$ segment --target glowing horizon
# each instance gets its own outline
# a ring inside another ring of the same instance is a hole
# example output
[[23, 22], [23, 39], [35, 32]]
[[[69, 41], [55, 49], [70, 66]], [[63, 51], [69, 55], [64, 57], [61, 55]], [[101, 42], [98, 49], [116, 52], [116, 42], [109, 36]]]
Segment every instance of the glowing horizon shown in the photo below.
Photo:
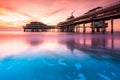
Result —
[[[65, 21], [67, 17], [68, 17], [72, 14], [70, 13], [75, 10], [74, 16], [76, 17], [81, 15], [88, 11], [89, 10], [95, 7], [99, 6], [103, 6], [108, 5], [113, 2], [120, 1], [118, 0], [91, 0], [87, 1], [83, 0], [35, 0], [16, 0], [18, 1], [12, 0], [0, 0], [0, 29], [7, 28], [20, 28], [27, 23], [31, 21], [39, 21], [49, 25], [56, 25], [58, 22]], [[120, 21], [117, 21], [116, 23], [117, 25], [117, 29], [120, 25]]]

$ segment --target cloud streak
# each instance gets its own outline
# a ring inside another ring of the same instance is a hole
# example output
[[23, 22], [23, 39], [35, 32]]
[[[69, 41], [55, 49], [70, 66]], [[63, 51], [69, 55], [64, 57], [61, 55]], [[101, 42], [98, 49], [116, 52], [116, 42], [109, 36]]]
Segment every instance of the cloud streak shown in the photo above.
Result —
[[52, 16], [56, 14], [64, 11], [65, 9], [66, 8], [62, 8], [55, 10], [47, 14], [48, 18], [50, 16]]

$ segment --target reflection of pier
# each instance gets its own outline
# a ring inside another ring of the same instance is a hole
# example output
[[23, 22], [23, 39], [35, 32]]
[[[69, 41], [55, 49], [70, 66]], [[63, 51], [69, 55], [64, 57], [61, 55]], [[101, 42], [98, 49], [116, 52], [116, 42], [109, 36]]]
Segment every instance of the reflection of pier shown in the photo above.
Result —
[[97, 55], [101, 56], [104, 55], [102, 56], [106, 55], [115, 56], [117, 57], [119, 55], [120, 57], [119, 51], [120, 53], [120, 49], [115, 48], [114, 45], [115, 45], [114, 42], [114, 37], [110, 36], [112, 37], [102, 36], [96, 37], [98, 36], [87, 37], [83, 36], [85, 37], [80, 37], [79, 40], [77, 36], [77, 40], [75, 36], [75, 38], [67, 39], [67, 38], [59, 42], [62, 44], [67, 45], [65, 46], [73, 52], [75, 49], [86, 52], [87, 53], [89, 53], [93, 55]]
[[30, 45], [32, 46], [36, 46], [43, 43], [43, 40], [39, 39], [41, 40], [37, 39], [39, 40], [35, 39], [37, 40], [33, 39], [29, 39]]
[[105, 32], [107, 27], [108, 27], [108, 23], [106, 23], [107, 20], [111, 20], [111, 33], [113, 33], [113, 24], [114, 26], [113, 20], [115, 19], [119, 19], [120, 17], [120, 1], [119, 1], [116, 3], [111, 5], [111, 6], [103, 8], [101, 7], [97, 7], [88, 11], [88, 12], [80, 16], [75, 18], [73, 15], [69, 16], [71, 17], [66, 20], [66, 21], [58, 23], [58, 26], [61, 31], [66, 32], [75, 32], [73, 31], [78, 30], [79, 26], [79, 25], [83, 24], [83, 33], [87, 32], [86, 31], [86, 25], [87, 23], [91, 23], [90, 27], [88, 27], [92, 29], [90, 30], [94, 33], [95, 31], [99, 32], [102, 31], [104, 33]]

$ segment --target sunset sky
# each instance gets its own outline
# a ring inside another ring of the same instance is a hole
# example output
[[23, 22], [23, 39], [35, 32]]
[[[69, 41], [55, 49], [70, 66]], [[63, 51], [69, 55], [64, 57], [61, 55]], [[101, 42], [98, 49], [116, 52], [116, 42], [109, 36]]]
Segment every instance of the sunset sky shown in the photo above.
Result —
[[[95, 7], [100, 6], [110, 5], [112, 3], [120, 0], [0, 0], [0, 29], [2, 30], [7, 29], [11, 30], [14, 29], [22, 28], [22, 26], [31, 21], [38, 21], [43, 22], [50, 25], [55, 25], [59, 22], [67, 20], [65, 19], [70, 16], [71, 12], [75, 10], [75, 12], [74, 14], [76, 17], [81, 15], [88, 11], [89, 10]], [[116, 22], [117, 28], [120, 24], [120, 20], [116, 20]]]

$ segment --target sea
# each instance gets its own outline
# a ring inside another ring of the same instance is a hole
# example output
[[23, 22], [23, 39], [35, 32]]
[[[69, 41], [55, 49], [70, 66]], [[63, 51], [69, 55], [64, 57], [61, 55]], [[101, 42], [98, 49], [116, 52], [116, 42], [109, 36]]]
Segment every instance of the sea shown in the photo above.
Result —
[[92, 34], [88, 33], [84, 34], [80, 33], [50, 32], [32, 32], [34, 33], [28, 32], [0, 32], [0, 80], [120, 80], [120, 33], [113, 33], [115, 34], [105, 33], [106, 34], [98, 33]]

